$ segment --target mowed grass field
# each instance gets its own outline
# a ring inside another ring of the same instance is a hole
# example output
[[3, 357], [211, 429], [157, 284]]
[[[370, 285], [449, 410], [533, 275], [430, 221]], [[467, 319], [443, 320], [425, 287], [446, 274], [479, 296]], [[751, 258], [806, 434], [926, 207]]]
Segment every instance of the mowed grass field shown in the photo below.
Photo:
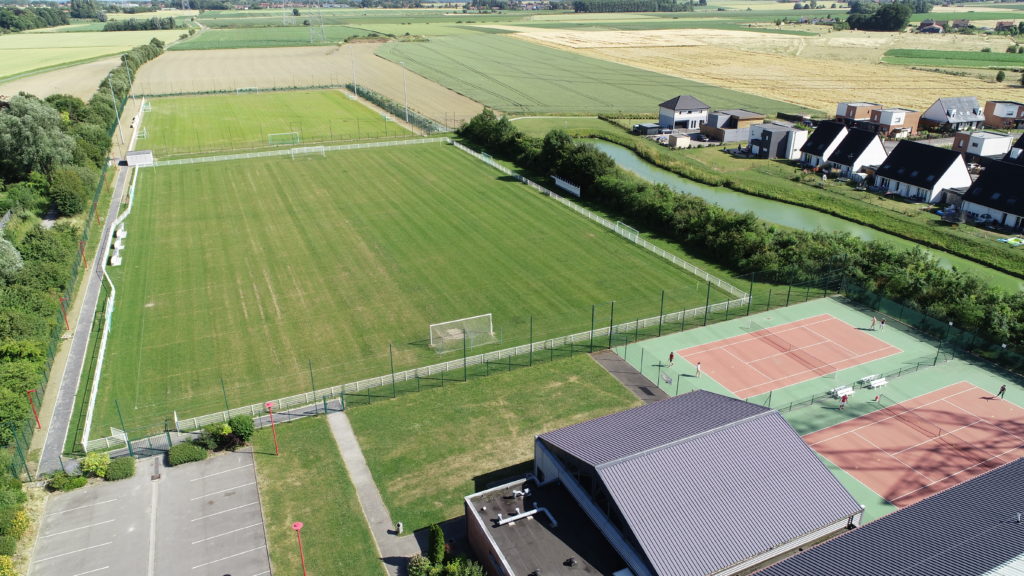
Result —
[[881, 60], [886, 63], [907, 66], [926, 66], [972, 68], [1014, 68], [1024, 66], [1024, 54], [1014, 54], [1003, 52], [991, 52], [897, 49], [887, 51]]
[[148, 43], [154, 37], [168, 43], [180, 36], [181, 30], [164, 30], [158, 31], [95, 32], [41, 33], [24, 33], [0, 35], [0, 80], [36, 71], [83, 62], [109, 55], [125, 52], [135, 46]]
[[[404, 369], [458, 358], [458, 352], [440, 356], [428, 347], [428, 325], [490, 312], [502, 347], [530, 340], [538, 340], [658, 314], [663, 290], [666, 312], [704, 305], [708, 285], [445, 144], [420, 144], [378, 150], [359, 150], [293, 160], [288, 157], [144, 169], [139, 178], [123, 266], [112, 271], [118, 297], [93, 429], [100, 433], [118, 422], [115, 399], [130, 429], [159, 425], [175, 411], [180, 417], [195, 416], [387, 373], [391, 368]], [[712, 290], [711, 301], [724, 301], [727, 296]]]
[[[163, 159], [179, 155], [271, 147], [268, 135], [298, 132], [301, 139], [300, 146], [313, 143], [386, 138], [392, 139], [412, 135], [409, 131], [359, 102], [350, 100], [346, 94], [337, 90], [312, 90], [281, 92], [246, 92], [230, 94], [157, 98], [150, 100], [151, 110], [144, 114], [143, 125], [147, 130], [146, 140], [140, 140], [136, 147], [142, 149], [152, 149], [157, 157]], [[293, 146], [286, 136], [277, 136], [278, 146]]]
[[281, 25], [281, 17], [276, 18], [278, 26], [262, 28], [218, 29], [207, 30], [188, 39], [170, 46], [168, 50], [199, 50], [245, 48], [267, 48], [331, 44], [335, 44], [351, 37], [369, 35], [369, 31], [346, 26], [328, 25], [323, 26], [323, 38], [319, 36], [319, 26], [312, 32], [316, 33], [311, 36], [311, 27], [302, 24], [304, 20], [310, 20], [309, 16], [293, 17], [294, 22], [287, 26]]
[[[463, 514], [462, 498], [492, 483], [532, 469], [534, 436], [545, 432], [637, 406], [641, 402], [586, 354], [545, 364], [400, 397], [396, 400], [349, 409], [348, 414], [372, 474], [393, 517], [413, 530]], [[452, 418], [453, 406], [458, 406], [458, 418]]]
[[513, 38], [505, 33], [437, 37], [428, 42], [388, 43], [380, 47], [377, 54], [394, 62], [404, 62], [410, 70], [493, 108], [510, 113], [653, 113], [659, 102], [680, 94], [692, 95], [715, 109], [741, 108], [774, 113], [779, 111], [809, 113], [808, 109], [796, 105], [590, 57]]

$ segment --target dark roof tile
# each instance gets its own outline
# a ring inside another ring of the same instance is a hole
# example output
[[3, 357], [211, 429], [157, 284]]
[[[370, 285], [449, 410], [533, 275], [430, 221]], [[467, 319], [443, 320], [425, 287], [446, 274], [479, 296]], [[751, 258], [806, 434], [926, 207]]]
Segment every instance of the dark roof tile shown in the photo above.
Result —
[[898, 143], [876, 172], [876, 178], [882, 177], [901, 182], [921, 188], [932, 189], [940, 177], [957, 161], [963, 162], [960, 154], [954, 151], [936, 147], [912, 141], [905, 140]]
[[841, 137], [845, 128], [843, 124], [832, 121], [825, 121], [818, 124], [814, 132], [810, 134], [805, 144], [801, 147], [801, 151], [816, 156], [823, 156], [826, 150], [836, 139]]
[[706, 110], [711, 107], [694, 97], [685, 95], [682, 95], [659, 104], [660, 108], [665, 108], [673, 110]]
[[1011, 163], [999, 161], [989, 164], [965, 194], [963, 199], [983, 206], [1016, 215], [1024, 216], [1024, 164]]
[[877, 137], [875, 133], [868, 131], [854, 128], [850, 129], [828, 160], [834, 162], [847, 166], [852, 166], [855, 161], [861, 156], [868, 147]]

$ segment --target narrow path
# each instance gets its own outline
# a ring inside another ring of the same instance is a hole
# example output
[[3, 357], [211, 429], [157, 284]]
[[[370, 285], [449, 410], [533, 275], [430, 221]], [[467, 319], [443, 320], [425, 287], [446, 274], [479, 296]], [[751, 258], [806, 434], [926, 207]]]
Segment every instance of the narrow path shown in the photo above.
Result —
[[87, 354], [92, 324], [101, 290], [102, 278], [102, 260], [106, 255], [108, 246], [106, 241], [118, 212], [123, 194], [131, 171], [117, 166], [113, 196], [100, 237], [100, 241], [85, 273], [89, 274], [82, 306], [73, 328], [73, 337], [57, 394], [52, 418], [49, 421], [38, 468], [39, 475], [61, 469], [59, 458], [62, 453], [73, 413], [82, 370]]
[[602, 350], [591, 355], [596, 362], [645, 403], [649, 403], [669, 398], [668, 394], [659, 387], [651, 382], [612, 350]]
[[377, 488], [347, 416], [343, 411], [328, 416], [328, 422], [356, 491], [361, 507], [370, 527], [376, 543], [379, 555], [391, 576], [404, 574], [408, 558], [421, 552], [418, 542], [413, 534], [400, 537], [395, 534], [395, 526]]

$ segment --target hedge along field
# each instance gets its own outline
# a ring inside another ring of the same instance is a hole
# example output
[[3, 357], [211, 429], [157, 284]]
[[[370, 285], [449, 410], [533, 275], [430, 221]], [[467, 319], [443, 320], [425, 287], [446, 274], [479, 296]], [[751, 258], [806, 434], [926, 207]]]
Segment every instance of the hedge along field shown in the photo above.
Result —
[[[368, 36], [370, 31], [345, 26], [329, 25], [323, 26], [323, 40], [315, 36], [315, 41], [311, 42], [311, 26], [302, 25], [303, 20], [311, 19], [308, 15], [295, 17], [296, 22], [289, 26], [268, 27], [264, 28], [213, 29], [195, 35], [186, 40], [168, 47], [168, 50], [197, 50], [251, 48], [266, 48], [300, 46], [335, 44], [353, 36]], [[315, 26], [314, 33], [319, 32], [319, 26]]]
[[377, 54], [395, 62], [403, 62], [411, 70], [489, 107], [509, 113], [656, 113], [659, 102], [680, 94], [693, 95], [715, 109], [741, 108], [770, 113], [781, 111], [807, 113], [811, 110], [795, 105], [580, 55], [519, 40], [503, 34], [432, 37], [430, 42], [389, 43], [380, 47]]
[[150, 100], [152, 107], [142, 118], [147, 131], [146, 139], [138, 141], [137, 148], [151, 148], [159, 159], [188, 154], [270, 147], [268, 135], [295, 132], [300, 133], [302, 145], [319, 142], [403, 137], [410, 135], [409, 131], [359, 102], [351, 100], [339, 90], [314, 90], [316, 91], [242, 93], [158, 98]]
[[164, 30], [158, 31], [90, 32], [44, 33], [24, 33], [0, 35], [0, 80], [39, 70], [91, 60], [103, 56], [123, 53], [135, 46], [148, 43], [154, 37], [166, 42], [171, 42], [181, 34], [181, 30]]
[[[428, 324], [492, 312], [498, 347], [524, 343], [536, 340], [589, 330], [593, 323], [600, 326], [658, 315], [663, 289], [666, 312], [704, 305], [708, 285], [446, 144], [420, 144], [385, 149], [348, 151], [296, 159], [284, 158], [149, 168], [140, 172], [123, 266], [111, 270], [118, 297], [93, 426], [100, 433], [117, 423], [116, 398], [129, 428], [160, 426], [175, 410], [180, 417], [199, 415], [388, 373], [392, 359], [396, 371], [459, 358], [461, 351], [440, 355], [428, 348]], [[710, 292], [712, 302], [728, 299], [723, 293]]]
[[958, 51], [920, 50], [909, 49], [893, 49], [885, 52], [882, 60], [884, 63], [911, 66], [961, 67], [968, 68], [1007, 67], [1024, 66], [1024, 54], [1014, 54], [1003, 52]]

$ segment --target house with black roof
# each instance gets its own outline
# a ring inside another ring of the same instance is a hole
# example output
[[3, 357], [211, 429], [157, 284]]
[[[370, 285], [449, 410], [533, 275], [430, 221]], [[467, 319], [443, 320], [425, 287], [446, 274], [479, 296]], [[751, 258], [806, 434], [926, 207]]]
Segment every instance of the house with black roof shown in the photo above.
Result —
[[855, 128], [851, 128], [829, 157], [828, 162], [829, 167], [839, 170], [841, 176], [848, 178], [861, 171], [864, 166], [878, 166], [885, 160], [887, 153], [878, 135], [871, 131]]
[[961, 210], [976, 220], [988, 221], [1020, 231], [1024, 229], [1024, 164], [1000, 162], [991, 162], [965, 193]]
[[757, 572], [756, 576], [1008, 576], [1024, 572], [1024, 523], [1020, 514], [1024, 509], [1024, 459], [1018, 459], [828, 541]]
[[801, 162], [812, 167], [818, 167], [826, 164], [835, 150], [848, 133], [848, 128], [839, 122], [831, 121], [825, 121], [820, 123], [801, 148]]
[[[724, 576], [740, 573], [786, 552], [859, 524], [864, 510], [776, 410], [706, 391], [700, 390], [542, 434], [535, 439], [534, 484], [513, 490], [499, 501], [486, 491], [465, 499], [470, 543], [491, 575], [563, 574], [569, 561], [606, 564], [614, 574], [637, 576]], [[571, 533], [544, 498], [532, 497], [550, 486], [562, 490], [602, 536], [571, 555], [543, 552]], [[596, 546], [616, 552], [623, 569], [613, 560], [585, 557], [582, 551]]]
[[1024, 135], [1022, 135], [1011, 147], [1007, 154], [1003, 157], [1003, 161], [1015, 163], [1024, 164]]
[[924, 130], [943, 132], [950, 132], [975, 129], [981, 126], [985, 120], [983, 111], [976, 97], [951, 97], [949, 98], [940, 98], [934, 103], [921, 115], [920, 128]]
[[662, 129], [685, 130], [697, 130], [708, 121], [709, 106], [693, 96], [682, 95], [666, 101], [659, 105], [659, 124]]
[[875, 173], [875, 185], [888, 194], [900, 195], [910, 199], [928, 203], [938, 203], [944, 200], [946, 190], [963, 192], [973, 183], [962, 155], [954, 151], [906, 140], [898, 143]]

